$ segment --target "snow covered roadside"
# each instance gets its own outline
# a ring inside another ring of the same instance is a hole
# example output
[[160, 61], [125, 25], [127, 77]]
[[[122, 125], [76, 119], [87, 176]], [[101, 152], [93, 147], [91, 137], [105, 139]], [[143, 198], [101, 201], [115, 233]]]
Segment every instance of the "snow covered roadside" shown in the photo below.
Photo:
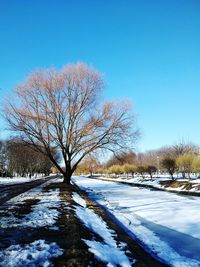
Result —
[[[200, 194], [200, 179], [194, 179], [194, 178], [189, 180], [187, 179], [183, 179], [179, 178], [172, 181], [171, 177], [167, 176], [159, 177], [159, 178], [155, 176], [151, 181], [150, 177], [146, 176], [143, 178], [139, 176], [132, 178], [125, 176], [121, 176], [114, 178], [103, 176], [98, 176], [97, 180], [98, 179], [102, 179], [103, 180], [127, 183], [129, 183], [133, 185], [140, 185], [149, 186], [154, 188], [172, 192], [195, 193]], [[175, 186], [170, 186], [170, 182], [176, 184]]]
[[0, 250], [0, 267], [9, 267], [40, 266], [52, 266], [51, 259], [62, 255], [63, 251], [55, 242], [47, 242], [43, 236], [43, 239], [38, 235], [37, 239], [33, 237], [33, 242], [28, 241], [22, 245], [17, 237], [16, 240], [14, 234], [20, 231], [21, 234], [28, 233], [30, 228], [39, 228], [44, 227], [51, 230], [58, 230], [56, 223], [60, 213], [58, 209], [61, 207], [61, 201], [58, 188], [47, 190], [46, 187], [53, 183], [57, 183], [60, 179], [56, 178], [55, 179], [49, 180], [39, 186], [33, 188], [11, 199], [0, 206], [0, 214], [1, 218], [0, 223], [0, 227], [2, 231], [2, 237], [4, 232], [13, 233], [13, 240], [10, 246]]
[[167, 182], [172, 182], [171, 177], [159, 178], [154, 177], [152, 181], [149, 177], [145, 178], [137, 177], [129, 179], [119, 178], [116, 180], [135, 184], [148, 185], [158, 189], [163, 189], [167, 191], [184, 192], [191, 192], [200, 193], [200, 179], [187, 180], [183, 179], [178, 179], [173, 181], [173, 182], [178, 184], [177, 185], [176, 187], [171, 187], [168, 185], [164, 183]]
[[13, 245], [4, 250], [0, 250], [0, 266], [3, 267], [16, 267], [33, 266], [31, 267], [38, 266], [43, 266], [48, 267], [52, 266], [51, 259], [59, 256], [62, 255], [63, 251], [55, 242], [49, 243], [48, 243], [44, 240], [37, 240], [33, 242], [32, 243], [21, 246], [22, 245]]
[[[200, 257], [199, 253], [200, 239], [200, 228], [199, 224], [200, 220], [200, 214], [197, 212], [199, 208], [199, 197], [190, 197], [180, 196], [161, 191], [154, 191], [143, 188], [131, 187], [127, 185], [82, 177], [73, 177], [73, 180], [83, 189], [89, 192], [91, 197], [99, 203], [107, 208], [121, 224], [137, 238], [142, 241], [144, 245], [161, 259], [175, 267], [195, 267], [200, 266]], [[186, 246], [182, 243], [187, 236], [192, 238], [190, 238], [191, 243], [185, 242]], [[173, 237], [167, 233], [173, 233]]]
[[73, 199], [78, 205], [75, 206], [76, 215], [83, 223], [88, 229], [100, 237], [102, 240], [101, 242], [94, 240], [82, 240], [89, 246], [89, 251], [93, 253], [98, 259], [109, 265], [106, 266], [117, 266], [126, 267], [131, 266], [135, 262], [134, 260], [130, 261], [123, 250], [127, 245], [123, 243], [118, 245], [114, 238], [116, 234], [113, 230], [109, 229], [107, 225], [100, 216], [94, 213], [95, 212], [87, 207], [85, 200], [76, 193], [72, 194]]
[[5, 185], [18, 184], [27, 182], [31, 182], [42, 178], [45, 178], [43, 177], [39, 175], [40, 176], [34, 176], [30, 178], [28, 177], [11, 177], [13, 178], [9, 177], [0, 177], [0, 185]]
[[[47, 192], [42, 192], [42, 189], [52, 183], [58, 181], [58, 177], [56, 179], [48, 181], [43, 184], [13, 198], [6, 202], [2, 207], [3, 209], [0, 210], [0, 214], [1, 212], [7, 216], [1, 216], [0, 225], [1, 228], [24, 227], [34, 227], [32, 228], [51, 226], [55, 224], [57, 219], [59, 215], [58, 208], [60, 207], [61, 203], [59, 196], [59, 189], [51, 190]], [[14, 208], [15, 208], [20, 204], [24, 203], [28, 200], [38, 200], [37, 204], [33, 205], [31, 212], [21, 219], [15, 216], [15, 211], [13, 212]], [[5, 214], [5, 209], [7, 210]]]

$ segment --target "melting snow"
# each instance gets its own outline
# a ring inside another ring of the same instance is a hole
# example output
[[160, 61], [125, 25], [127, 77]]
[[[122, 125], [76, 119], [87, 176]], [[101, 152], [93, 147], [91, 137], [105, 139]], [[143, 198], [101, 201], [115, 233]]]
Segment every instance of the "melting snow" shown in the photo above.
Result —
[[78, 193], [74, 192], [73, 191], [72, 197], [74, 201], [78, 204], [83, 207], [86, 207], [86, 201], [81, 197], [80, 196]]
[[[53, 190], [46, 192], [42, 192], [42, 189], [53, 182], [48, 180], [48, 182], [30, 190], [10, 200], [4, 204], [8, 210], [6, 217], [1, 217], [0, 223], [0, 227], [5, 228], [24, 226], [35, 227], [33, 228], [40, 227], [51, 226], [55, 224], [57, 219], [59, 215], [59, 211], [56, 209], [60, 207], [61, 203], [59, 195], [59, 189]], [[24, 218], [20, 219], [14, 216], [13, 211], [9, 210], [14, 207], [17, 207], [18, 203], [22, 203], [28, 200], [33, 200], [38, 198], [39, 202], [35, 205], [33, 205], [32, 211], [27, 215]]]
[[[103, 219], [96, 214], [90, 209], [86, 207], [86, 203], [77, 193], [73, 193], [73, 198], [76, 203], [81, 206], [75, 206], [75, 211], [77, 216], [84, 224], [88, 228], [99, 236], [104, 242], [98, 242], [94, 240], [91, 241], [87, 240], [83, 240], [88, 246], [90, 251], [98, 258], [102, 261], [108, 263], [110, 267], [113, 266], [119, 266], [126, 267], [131, 266], [131, 262], [122, 249], [118, 247], [116, 242], [113, 237], [116, 235], [114, 231], [108, 228], [107, 224], [103, 220]], [[124, 248], [124, 243], [120, 245]]]
[[111, 267], [116, 266], [127, 267], [132, 266], [126, 255], [125, 255], [123, 251], [119, 250], [117, 247], [113, 247], [109, 245], [100, 242], [94, 241], [84, 240], [87, 245], [88, 245], [89, 249], [89, 251], [93, 253], [97, 258], [106, 263], [108, 263], [107, 267], [108, 266]]
[[13, 245], [4, 250], [0, 250], [0, 266], [3, 267], [21, 267], [28, 266], [32, 267], [41, 266], [48, 267], [52, 266], [52, 263], [50, 262], [51, 258], [57, 257], [61, 255], [62, 255], [63, 251], [56, 243], [48, 243], [44, 240], [38, 240], [24, 246], [18, 245]]

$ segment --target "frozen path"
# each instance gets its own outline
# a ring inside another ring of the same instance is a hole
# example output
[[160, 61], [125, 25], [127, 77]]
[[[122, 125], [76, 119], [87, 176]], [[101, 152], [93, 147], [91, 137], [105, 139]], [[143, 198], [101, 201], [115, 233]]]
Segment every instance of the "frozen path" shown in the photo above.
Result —
[[107, 208], [137, 239], [141, 240], [146, 247], [152, 251], [159, 257], [173, 266], [200, 266], [200, 215], [199, 211], [200, 203], [200, 198], [198, 197], [183, 196], [171, 193], [130, 186], [106, 181], [90, 179], [83, 177], [74, 177], [73, 180], [82, 188], [90, 192], [90, 196], [99, 203]]

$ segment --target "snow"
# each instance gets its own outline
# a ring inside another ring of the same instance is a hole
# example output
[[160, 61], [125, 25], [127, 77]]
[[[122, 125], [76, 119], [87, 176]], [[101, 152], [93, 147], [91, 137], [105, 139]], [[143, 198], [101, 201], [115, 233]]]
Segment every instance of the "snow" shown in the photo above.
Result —
[[0, 266], [5, 267], [3, 266], [10, 267], [21, 267], [28, 266], [32, 267], [39, 266], [48, 267], [52, 266], [51, 259], [59, 256], [62, 255], [63, 251], [55, 242], [49, 243], [48, 243], [44, 240], [37, 240], [29, 244], [23, 245], [13, 245], [4, 250], [0, 250]]
[[89, 251], [93, 253], [97, 258], [106, 263], [108, 263], [107, 267], [108, 266], [111, 267], [116, 266], [127, 267], [132, 266], [130, 262], [127, 257], [126, 258], [124, 252], [119, 250], [118, 248], [109, 246], [110, 245], [105, 244], [95, 241], [84, 240], [87, 245], [88, 245], [89, 249]]
[[[122, 249], [118, 247], [116, 242], [114, 238], [116, 235], [115, 231], [109, 229], [107, 225], [102, 218], [97, 215], [94, 211], [86, 207], [86, 204], [83, 198], [80, 197], [77, 193], [73, 193], [73, 200], [78, 204], [80, 204], [75, 206], [76, 216], [83, 222], [85, 226], [99, 236], [103, 241], [99, 242], [94, 240], [83, 240], [88, 245], [89, 249], [97, 258], [106, 263], [110, 266], [119, 266], [126, 267], [131, 266], [131, 262]], [[127, 245], [121, 244], [121, 248]]]
[[84, 207], [88, 206], [86, 205], [86, 201], [81, 197], [80, 196], [78, 193], [74, 192], [73, 191], [72, 197], [74, 201], [78, 204], [83, 207]]
[[[170, 176], [162, 175], [164, 176], [158, 177], [154, 176], [152, 180], [151, 181], [150, 177], [146, 176], [143, 178], [139, 176], [135, 176], [134, 178], [129, 178], [121, 176], [120, 176], [115, 180], [121, 182], [125, 182], [133, 184], [137, 184], [153, 186], [155, 188], [162, 189], [170, 191], [182, 192], [180, 191], [187, 192], [193, 192], [200, 193], [200, 179], [196, 178], [187, 179], [183, 179], [175, 176], [173, 177], [176, 177], [176, 181], [180, 182], [189, 183], [191, 187], [189, 190], [188, 187], [184, 185], [183, 184], [177, 187], [169, 187], [171, 186], [166, 187], [159, 182], [167, 181], [171, 181], [172, 180]], [[102, 177], [99, 178], [103, 179], [101, 178], [106, 179], [108, 178]]]
[[28, 182], [29, 182], [39, 179], [44, 178], [44, 175], [43, 177], [40, 175], [36, 176], [32, 176], [31, 178], [27, 177], [11, 177], [13, 178], [9, 177], [0, 177], [0, 185], [15, 184], [23, 183]]
[[199, 197], [182, 196], [166, 192], [134, 187], [127, 185], [82, 177], [73, 177], [73, 180], [82, 188], [90, 192], [90, 196], [100, 204], [104, 206], [113, 214], [114, 218], [122, 224], [125, 230], [132, 232], [132, 237], [141, 240], [146, 248], [150, 250], [160, 258], [175, 267], [193, 267], [200, 266], [200, 257], [199, 253], [200, 241], [200, 224], [199, 201]]
[[54, 225], [59, 215], [59, 211], [56, 209], [60, 207], [59, 189], [55, 190], [52, 190], [46, 193], [41, 193], [37, 198], [41, 200], [34, 207], [31, 213], [30, 213], [24, 218], [20, 224], [22, 226], [27, 226], [36, 228], [37, 227], [42, 227]]
[[[51, 190], [47, 192], [42, 192], [43, 188], [52, 183], [58, 181], [58, 179], [54, 179], [46, 182], [43, 184], [13, 198], [6, 202], [2, 207], [7, 209], [6, 217], [1, 216], [0, 227], [4, 228], [21, 227], [31, 227], [35, 228], [40, 227], [45, 227], [54, 225], [59, 215], [59, 211], [57, 209], [61, 206], [61, 201], [59, 195], [59, 189]], [[28, 200], [38, 200], [37, 204], [33, 205], [32, 211], [23, 218], [21, 219], [15, 216], [13, 212], [13, 208], [16, 208], [20, 204], [24, 203]]]

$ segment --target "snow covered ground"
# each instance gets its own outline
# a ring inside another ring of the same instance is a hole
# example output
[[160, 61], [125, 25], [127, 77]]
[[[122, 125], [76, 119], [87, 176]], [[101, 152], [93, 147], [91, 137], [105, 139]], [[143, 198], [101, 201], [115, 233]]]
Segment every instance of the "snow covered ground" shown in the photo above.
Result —
[[63, 252], [62, 250], [55, 242], [49, 243], [45, 242], [45, 240], [37, 240], [29, 244], [23, 245], [13, 245], [4, 250], [0, 250], [0, 266], [3, 267], [21, 267], [28, 266], [32, 267], [37, 266], [43, 266], [48, 267], [52, 266], [51, 262], [50, 260], [55, 257], [61, 256]]
[[[36, 228], [37, 227], [41, 227], [50, 226], [54, 225], [59, 214], [57, 208], [59, 208], [61, 203], [59, 196], [59, 190], [52, 190], [47, 192], [43, 192], [42, 189], [52, 183], [58, 181], [58, 178], [53, 180], [48, 181], [41, 185], [27, 191], [11, 199], [1, 206], [0, 213], [1, 214], [0, 227], [3, 228], [22, 227], [27, 226]], [[15, 213], [14, 209], [20, 204], [24, 203], [28, 200], [38, 200], [38, 203], [33, 206], [32, 211], [23, 218], [15, 217]], [[5, 214], [6, 216], [1, 215]]]
[[88, 245], [89, 251], [93, 253], [96, 257], [107, 264], [107, 266], [113, 266], [130, 267], [136, 261], [133, 259], [130, 260], [127, 256], [124, 251], [128, 245], [124, 243], [118, 244], [114, 238], [116, 235], [115, 231], [108, 228], [107, 224], [103, 220], [102, 218], [97, 215], [94, 211], [88, 208], [84, 199], [82, 198], [75, 192], [73, 195], [73, 199], [78, 205], [75, 206], [76, 215], [84, 224], [89, 230], [98, 235], [102, 241], [92, 240], [83, 240]]
[[[129, 183], [135, 183], [143, 185], [148, 185], [152, 186], [156, 188], [163, 189], [171, 191], [184, 192], [193, 192], [200, 193], [200, 179], [192, 179], [190, 180], [186, 179], [182, 179], [180, 178], [175, 181], [177, 181], [181, 184], [180, 185], [176, 187], [171, 187], [169, 186], [165, 187], [163, 183], [162, 185], [161, 182], [170, 181], [171, 181], [171, 178], [169, 177], [159, 177], [161, 178], [154, 177], [152, 181], [149, 177], [144, 178], [140, 177], [136, 177], [134, 178], [129, 179], [125, 178], [119, 178], [116, 180], [121, 181], [125, 181]], [[188, 184], [192, 185], [188, 188]]]
[[200, 266], [200, 216], [199, 209], [200, 201], [199, 197], [183, 196], [166, 192], [136, 187], [131, 187], [128, 185], [94, 179], [90, 179], [85, 177], [73, 177], [73, 180], [83, 189], [88, 191], [91, 197], [99, 203], [107, 208], [113, 215], [132, 236], [142, 241], [143, 245], [157, 256], [174, 267], [196, 267]]
[[179, 177], [177, 178], [175, 175], [176, 180], [174, 180], [180, 183], [179, 186], [177, 183], [176, 187], [171, 187], [167, 185], [167, 186], [161, 183], [163, 182], [167, 182], [172, 181], [171, 177], [166, 175], [160, 175], [159, 177], [155, 176], [154, 175], [152, 181], [149, 176], [144, 176], [144, 179], [140, 176], [135, 176], [134, 178], [121, 175], [115, 178], [113, 178], [106, 176], [97, 176], [101, 179], [108, 180], [114, 181], [113, 180], [121, 182], [125, 182], [133, 184], [137, 184], [153, 186], [154, 188], [163, 189], [170, 191], [183, 192], [191, 192], [200, 193], [200, 179], [195, 177], [193, 177], [190, 179], [183, 179]]
[[[61, 205], [61, 201], [59, 195], [59, 189], [49, 190], [43, 190], [52, 183], [60, 181], [60, 179], [56, 178], [46, 182], [41, 185], [27, 191], [13, 198], [1, 205], [0, 210], [0, 227], [3, 231], [10, 228], [15, 229], [20, 229], [24, 230], [25, 227], [32, 228], [48, 227], [50, 229], [59, 230], [56, 226], [56, 221], [59, 215], [58, 209]], [[44, 240], [37, 240], [29, 244], [18, 244], [12, 245], [5, 249], [0, 250], [0, 267], [13, 267], [36, 266], [52, 266], [51, 262], [51, 258], [60, 256], [63, 253], [62, 250], [55, 242], [49, 243]], [[23, 204], [26, 205], [26, 201], [33, 202], [32, 208], [29, 213], [23, 216], [18, 216], [18, 211]]]
[[39, 179], [40, 179], [43, 177], [40, 175], [36, 176], [34, 176], [30, 178], [28, 177], [11, 177], [13, 178], [9, 177], [0, 177], [0, 185], [13, 184], [17, 184], [22, 183], [29, 182]]

